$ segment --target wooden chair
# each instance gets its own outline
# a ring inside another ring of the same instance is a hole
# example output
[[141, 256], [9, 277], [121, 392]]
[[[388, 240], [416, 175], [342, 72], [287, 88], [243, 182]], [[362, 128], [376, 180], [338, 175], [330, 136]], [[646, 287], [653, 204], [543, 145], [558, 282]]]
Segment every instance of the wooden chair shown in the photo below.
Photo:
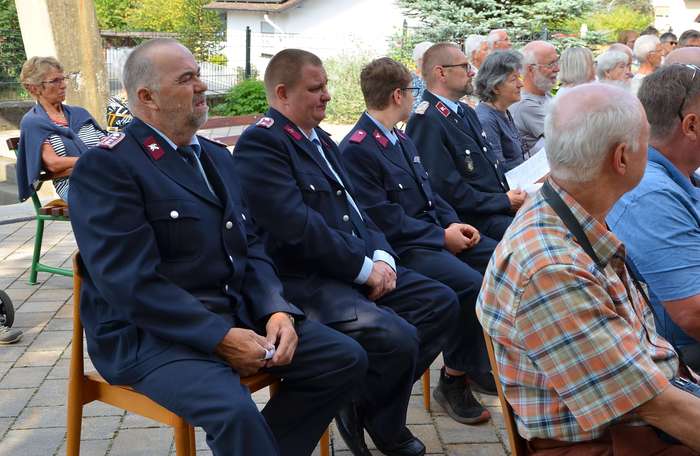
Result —
[[499, 372], [492, 341], [489, 335], [484, 330], [484, 335], [490, 363], [495, 380], [498, 396], [500, 402], [509, 439], [512, 456], [527, 456], [527, 440], [520, 436], [515, 421], [513, 409], [506, 399], [503, 392], [502, 386], [499, 380]]
[[[66, 452], [67, 456], [79, 456], [83, 406], [93, 401], [100, 401], [173, 427], [175, 435], [176, 455], [181, 456], [196, 456], [194, 428], [182, 418], [129, 387], [120, 385], [110, 385], [96, 372], [84, 373], [83, 350], [83, 329], [80, 319], [80, 294], [82, 278], [80, 256], [77, 252], [73, 258], [73, 278], [74, 282], [73, 297], [73, 327], [67, 408], [67, 435]], [[269, 374], [262, 373], [243, 378], [240, 381], [253, 392], [269, 386], [272, 395], [279, 386], [279, 380]], [[329, 456], [329, 434], [327, 429], [320, 441], [322, 456]]]
[[431, 386], [430, 371], [430, 367], [422, 374], [423, 397], [423, 401], [425, 410], [429, 412], [431, 405]]
[[[34, 208], [36, 216], [36, 229], [29, 281], [30, 284], [37, 284], [37, 272], [46, 272], [66, 276], [72, 276], [71, 269], [55, 267], [43, 264], [40, 261], [44, 229], [44, 223], [47, 221], [57, 221], [70, 222], [68, 205], [63, 200], [59, 199], [54, 200], [42, 206], [37, 193], [43, 182], [51, 179], [50, 175], [46, 173], [42, 173], [39, 178], [39, 185], [36, 190], [32, 193], [31, 198]], [[6, 142], [9, 150], [14, 151], [16, 155], [19, 142], [19, 137], [9, 138]]]

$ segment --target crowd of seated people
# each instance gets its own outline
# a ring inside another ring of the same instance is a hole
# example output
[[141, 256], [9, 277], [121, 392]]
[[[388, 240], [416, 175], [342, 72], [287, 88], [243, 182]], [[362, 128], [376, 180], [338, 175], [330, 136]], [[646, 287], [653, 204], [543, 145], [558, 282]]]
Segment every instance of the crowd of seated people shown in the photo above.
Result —
[[[700, 50], [693, 47], [693, 34], [630, 34], [597, 54], [578, 46], [559, 52], [551, 42], [536, 40], [515, 49], [506, 29], [466, 39], [464, 52], [456, 43], [420, 43], [414, 53], [416, 72], [385, 56], [367, 63], [358, 77], [366, 109], [343, 139], [335, 141], [320, 125], [332, 100], [322, 59], [305, 50], [284, 49], [272, 57], [263, 75], [269, 110], [241, 135], [233, 155], [221, 144], [196, 134], [207, 118], [206, 88], [192, 53], [175, 39], [157, 38], [138, 45], [125, 62], [122, 76], [131, 120], [109, 136], [85, 109], [64, 104], [68, 76], [55, 58], [31, 57], [23, 67], [21, 81], [38, 102], [22, 119], [18, 165], [20, 198], [28, 198], [42, 172], [53, 178], [56, 191], [71, 207], [71, 221], [85, 270], [81, 309], [89, 354], [97, 370], [111, 383], [129, 385], [204, 430], [213, 454], [309, 455], [332, 418], [352, 455], [370, 456], [366, 433], [382, 455], [421, 456], [426, 447], [405, 425], [412, 385], [442, 352], [444, 360], [433, 396], [455, 421], [470, 425], [490, 420], [490, 412], [473, 392], [496, 395], [499, 382], [530, 455], [697, 455], [700, 450], [700, 397], [692, 392], [700, 359], [700, 194], [694, 170], [700, 168]], [[509, 186], [505, 174], [543, 150], [551, 170], [541, 189], [532, 194]], [[259, 412], [239, 378], [264, 371], [283, 378], [279, 392]], [[492, 338], [500, 377], [493, 379], [482, 330]]]

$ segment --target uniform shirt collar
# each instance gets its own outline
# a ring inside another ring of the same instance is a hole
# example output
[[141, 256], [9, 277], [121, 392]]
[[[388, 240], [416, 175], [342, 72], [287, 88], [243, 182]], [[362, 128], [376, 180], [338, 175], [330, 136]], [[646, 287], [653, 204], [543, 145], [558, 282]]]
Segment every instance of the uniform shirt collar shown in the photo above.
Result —
[[659, 151], [650, 145], [648, 151], [648, 161], [662, 167], [668, 176], [692, 198], [696, 200], [700, 200], [700, 190], [692, 184], [688, 177], [683, 175], [671, 161]]
[[397, 135], [391, 130], [387, 129], [384, 125], [369, 114], [369, 113], [365, 112], [366, 115], [389, 140], [393, 146], [397, 143], [398, 139]]
[[[312, 129], [310, 134], [308, 136], [306, 133], [303, 129], [299, 128], [297, 129], [310, 141], [315, 144], [320, 144], [320, 140], [316, 132], [315, 128]], [[316, 142], [313, 141], [315, 140]]]
[[[159, 135], [162, 139], [168, 143], [173, 150], [177, 150], [178, 146], [172, 141], [162, 132], [155, 127], [148, 123], [144, 122]], [[197, 147], [193, 147], [193, 149], [199, 158], [201, 151], [201, 146], [195, 134], [191, 139], [189, 145]]]
[[442, 96], [436, 94], [432, 92], [429, 92], [432, 94], [437, 98], [450, 109], [453, 113], [457, 114], [458, 112], [458, 107], [459, 105], [458, 101], [454, 101], [446, 98]]

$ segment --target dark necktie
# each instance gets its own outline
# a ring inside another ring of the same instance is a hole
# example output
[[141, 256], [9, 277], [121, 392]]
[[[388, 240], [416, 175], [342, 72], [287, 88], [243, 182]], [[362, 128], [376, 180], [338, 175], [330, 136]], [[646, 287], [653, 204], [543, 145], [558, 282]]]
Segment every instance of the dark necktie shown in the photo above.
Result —
[[184, 146], [178, 146], [177, 151], [180, 155], [192, 168], [196, 174], [204, 183], [212, 194], [212, 195], [216, 196], [216, 195], [207, 177], [198, 157], [200, 150], [200, 145], [195, 144]]

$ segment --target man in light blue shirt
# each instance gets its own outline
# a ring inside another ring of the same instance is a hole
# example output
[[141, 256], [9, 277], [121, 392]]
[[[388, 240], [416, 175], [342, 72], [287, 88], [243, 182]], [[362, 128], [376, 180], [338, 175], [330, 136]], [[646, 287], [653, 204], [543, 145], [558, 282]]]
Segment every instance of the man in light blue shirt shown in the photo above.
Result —
[[659, 333], [678, 347], [685, 361], [694, 369], [700, 369], [700, 263], [700, 191], [695, 171], [700, 165], [700, 110], [700, 68], [674, 63], [645, 78], [638, 95], [646, 111], [651, 127], [651, 137], [646, 170], [639, 186], [622, 197], [607, 216], [609, 226], [625, 245], [631, 257], [651, 289], [661, 302], [654, 304]]

